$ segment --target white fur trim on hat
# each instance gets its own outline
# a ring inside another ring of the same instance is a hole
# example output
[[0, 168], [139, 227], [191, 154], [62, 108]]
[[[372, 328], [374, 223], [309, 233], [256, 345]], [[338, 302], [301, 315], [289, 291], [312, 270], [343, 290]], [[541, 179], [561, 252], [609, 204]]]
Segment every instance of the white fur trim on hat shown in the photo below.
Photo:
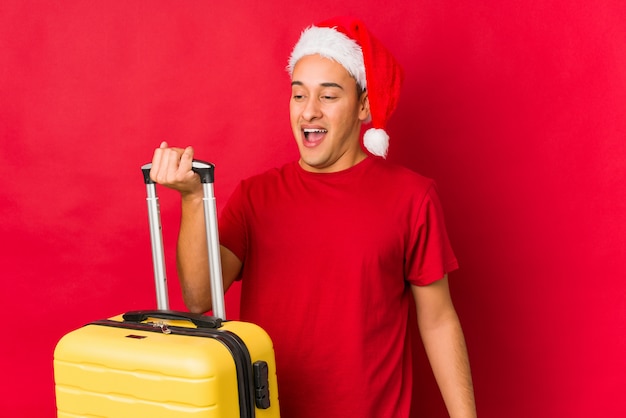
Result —
[[288, 73], [292, 75], [296, 63], [304, 56], [319, 54], [323, 57], [334, 60], [343, 66], [355, 79], [360, 87], [365, 90], [367, 85], [363, 53], [361, 47], [351, 38], [332, 28], [311, 26], [302, 32], [301, 36], [298, 42], [295, 46], [290, 57], [287, 69]]
[[370, 152], [374, 155], [380, 156], [386, 158], [388, 150], [389, 144], [389, 137], [385, 130], [381, 129], [371, 128], [364, 133], [363, 139], [363, 143], [368, 150]]

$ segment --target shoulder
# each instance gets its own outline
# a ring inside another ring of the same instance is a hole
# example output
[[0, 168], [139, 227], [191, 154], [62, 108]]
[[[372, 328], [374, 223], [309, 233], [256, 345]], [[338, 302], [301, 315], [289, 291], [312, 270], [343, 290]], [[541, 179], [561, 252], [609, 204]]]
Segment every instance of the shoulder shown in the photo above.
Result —
[[267, 204], [270, 205], [277, 199], [284, 187], [284, 178], [289, 176], [288, 172], [292, 170], [289, 163], [283, 166], [269, 169], [265, 171], [240, 180], [232, 192], [227, 202], [226, 208], [229, 210], [252, 211]]

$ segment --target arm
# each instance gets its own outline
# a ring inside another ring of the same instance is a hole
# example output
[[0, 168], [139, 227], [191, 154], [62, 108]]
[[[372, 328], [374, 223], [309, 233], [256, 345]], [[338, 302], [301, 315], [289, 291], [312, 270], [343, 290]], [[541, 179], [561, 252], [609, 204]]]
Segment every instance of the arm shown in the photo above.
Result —
[[472, 380], [467, 351], [462, 329], [451, 299], [446, 275], [441, 279], [427, 286], [412, 286], [412, 292], [416, 303], [419, 329], [429, 361], [450, 416], [456, 418], [476, 417], [476, 412]]
[[[190, 311], [198, 313], [203, 313], [211, 309], [211, 296], [206, 236], [204, 226], [203, 197], [202, 187], [199, 177], [191, 169], [194, 152], [192, 148], [171, 148], [164, 141], [159, 148], [155, 150], [152, 162], [151, 178], [156, 182], [170, 188], [177, 190], [181, 195], [181, 222], [177, 246], [177, 269], [185, 304]], [[221, 247], [220, 252], [222, 264], [222, 273], [225, 291], [236, 278], [242, 266], [241, 261], [228, 249]]]

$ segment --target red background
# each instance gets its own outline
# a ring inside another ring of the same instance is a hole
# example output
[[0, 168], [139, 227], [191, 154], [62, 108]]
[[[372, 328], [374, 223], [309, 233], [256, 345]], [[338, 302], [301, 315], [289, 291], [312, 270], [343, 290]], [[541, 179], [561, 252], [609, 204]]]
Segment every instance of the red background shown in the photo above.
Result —
[[[194, 1], [82, 1], [42, 2], [9, 0], [0, 4], [0, 219], [3, 319], [2, 323], [0, 416], [49, 417], [54, 415], [52, 354], [56, 341], [67, 332], [91, 320], [155, 305], [144, 189], [139, 169], [162, 139], [196, 147], [198, 156], [217, 163], [216, 193], [222, 205], [239, 179], [297, 157], [288, 122], [289, 81], [283, 67], [301, 28], [325, 17], [350, 13], [361, 17], [404, 65], [407, 76], [397, 113], [392, 117], [390, 158], [438, 180], [450, 234], [462, 268], [451, 276], [452, 292], [465, 329], [472, 364], [479, 412], [482, 417], [559, 417], [626, 416], [626, 331], [625, 251], [626, 247], [626, 117], [626, 7], [622, 1], [400, 1], [383, 10], [379, 1], [256, 2]], [[172, 307], [182, 308], [174, 267], [174, 248], [179, 212], [175, 193], [160, 190]], [[444, 408], [421, 352], [415, 410], [428, 417], [444, 417]], [[237, 290], [227, 296], [231, 316], [237, 316]]]

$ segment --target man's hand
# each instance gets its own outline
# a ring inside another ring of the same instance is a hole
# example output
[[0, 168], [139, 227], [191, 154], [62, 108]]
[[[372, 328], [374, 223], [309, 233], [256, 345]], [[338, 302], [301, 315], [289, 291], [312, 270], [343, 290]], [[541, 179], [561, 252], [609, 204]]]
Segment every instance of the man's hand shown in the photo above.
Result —
[[182, 197], [202, 194], [202, 189], [200, 179], [192, 170], [192, 164], [194, 151], [191, 146], [184, 148], [169, 147], [168, 143], [164, 141], [161, 143], [159, 148], [155, 149], [152, 160], [152, 167], [150, 173], [150, 178], [157, 183], [180, 192]]

